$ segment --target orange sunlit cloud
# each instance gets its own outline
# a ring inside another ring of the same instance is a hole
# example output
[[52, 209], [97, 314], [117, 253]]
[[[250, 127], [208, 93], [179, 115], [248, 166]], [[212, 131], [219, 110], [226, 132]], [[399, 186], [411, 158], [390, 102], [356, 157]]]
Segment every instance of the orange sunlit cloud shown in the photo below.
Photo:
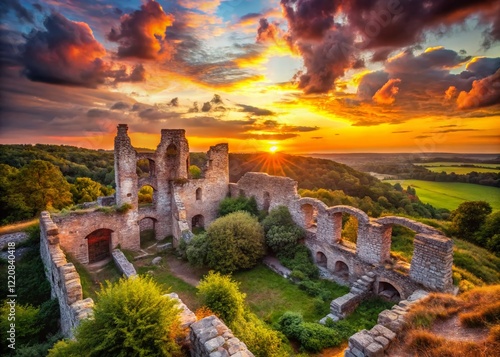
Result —
[[0, 47], [6, 70], [1, 71], [0, 91], [2, 102], [0, 142], [57, 143], [110, 149], [117, 123], [128, 123], [134, 146], [155, 148], [161, 128], [185, 128], [192, 150], [205, 151], [216, 142], [228, 142], [234, 152], [267, 152], [261, 164], [276, 165], [279, 152], [294, 153], [316, 152], [411, 151], [499, 152], [500, 143], [500, 48], [492, 14], [500, 12], [500, 3], [489, 1], [444, 7], [439, 1], [415, 2], [402, 6], [389, 24], [370, 36], [365, 31], [372, 5], [362, 2], [301, 2], [299, 7], [295, 0], [270, 0], [266, 2], [242, 2], [238, 0], [148, 0], [132, 5], [115, 0], [93, 2], [79, 1], [43, 0], [34, 5], [26, 0], [19, 0], [15, 9], [9, 1], [5, 7], [5, 28], [10, 29]]

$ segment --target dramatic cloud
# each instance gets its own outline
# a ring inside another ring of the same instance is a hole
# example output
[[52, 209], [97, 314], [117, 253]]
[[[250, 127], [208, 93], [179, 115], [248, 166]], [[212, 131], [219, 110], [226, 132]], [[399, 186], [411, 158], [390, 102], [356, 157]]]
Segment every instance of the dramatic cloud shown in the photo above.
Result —
[[277, 23], [269, 23], [267, 19], [262, 17], [259, 21], [259, 27], [257, 31], [257, 42], [267, 42], [271, 41], [273, 42], [277, 42], [277, 37], [280, 35], [280, 31]]
[[79, 85], [93, 87], [104, 82], [108, 67], [102, 59], [106, 52], [103, 46], [95, 39], [91, 30], [88, 25], [82, 22], [74, 22], [57, 13], [53, 13], [45, 19], [44, 24], [46, 31], [34, 30], [29, 34], [22, 57], [25, 67], [25, 74], [31, 80], [51, 83]]
[[500, 68], [495, 74], [479, 80], [475, 80], [472, 85], [472, 89], [468, 92], [463, 91], [458, 95], [457, 102], [459, 108], [464, 109], [468, 109], [489, 106], [497, 104], [500, 104]]
[[399, 90], [398, 85], [401, 81], [400, 79], [391, 79], [381, 87], [374, 95], [372, 99], [379, 104], [391, 104], [395, 102], [395, 97]]
[[70, 21], [62, 15], [54, 12], [44, 20], [45, 31], [41, 30], [33, 30], [28, 36], [21, 55], [24, 66], [24, 73], [30, 80], [56, 84], [95, 87], [106, 82], [106, 79], [114, 79], [114, 82], [139, 82], [145, 79], [146, 72], [143, 66], [138, 64], [130, 72], [126, 65], [109, 62], [103, 59], [106, 55], [106, 50], [94, 37], [91, 29], [86, 23]]
[[357, 90], [357, 97], [361, 100], [370, 100], [381, 87], [388, 81], [389, 77], [388, 73], [381, 71], [371, 72], [363, 75], [359, 83]]
[[174, 19], [172, 15], [166, 14], [160, 4], [152, 0], [148, 0], [145, 4], [141, 5], [141, 9], [128, 14], [123, 15], [120, 20], [121, 24], [118, 30], [113, 28], [108, 35], [109, 41], [119, 42], [118, 53], [118, 57], [133, 57], [145, 59], [169, 58], [172, 50], [167, 44], [165, 40], [167, 27], [171, 26]]

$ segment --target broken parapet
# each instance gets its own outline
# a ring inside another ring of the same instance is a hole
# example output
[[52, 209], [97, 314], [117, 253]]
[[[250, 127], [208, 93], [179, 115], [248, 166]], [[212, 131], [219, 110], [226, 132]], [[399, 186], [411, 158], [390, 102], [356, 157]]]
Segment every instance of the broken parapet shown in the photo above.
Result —
[[373, 284], [375, 280], [375, 273], [370, 272], [363, 276], [352, 285], [350, 292], [332, 301], [330, 305], [330, 314], [320, 320], [320, 323], [325, 324], [327, 319], [330, 318], [334, 321], [337, 321], [346, 317], [352, 313], [364, 299], [371, 295], [373, 288]]
[[113, 260], [120, 271], [126, 278], [131, 278], [129, 277], [137, 276], [137, 273], [133, 265], [128, 260], [122, 251], [118, 249], [114, 249], [112, 252], [112, 256]]
[[191, 357], [226, 357], [230, 356], [237, 357], [254, 357], [254, 354], [250, 352], [245, 344], [235, 337], [229, 328], [220, 320], [216, 316], [211, 315], [192, 324], [190, 337], [191, 347]]
[[81, 320], [87, 318], [92, 315], [92, 309], [95, 303], [89, 298], [82, 300], [83, 295], [80, 277], [73, 264], [68, 262], [64, 253], [59, 245], [59, 231], [57, 226], [52, 220], [48, 212], [42, 212], [40, 216], [40, 227], [41, 231], [40, 242], [40, 254], [44, 265], [46, 277], [50, 284], [51, 288], [51, 297], [58, 299], [60, 313], [61, 329], [62, 334], [66, 337], [72, 337], [73, 331], [79, 324]]
[[344, 357], [375, 357], [384, 356], [384, 353], [388, 348], [391, 342], [395, 339], [397, 335], [402, 329], [406, 321], [405, 317], [411, 306], [427, 296], [428, 292], [421, 290], [417, 290], [406, 300], [399, 301], [399, 304], [393, 306], [391, 310], [385, 310], [379, 314], [378, 320], [378, 324], [374, 326], [371, 330], [363, 330], [355, 334], [349, 338], [349, 346], [345, 351]]
[[180, 326], [182, 329], [190, 327], [197, 320], [196, 316], [182, 301], [176, 293], [171, 293], [169, 294], [163, 295], [172, 299], [176, 300], [177, 304], [177, 306], [180, 310]]
[[173, 204], [173, 225], [172, 229], [174, 238], [174, 247], [178, 247], [182, 239], [187, 243], [192, 239], [194, 235], [191, 230], [187, 221], [187, 215], [185, 207], [179, 194], [177, 191], [175, 186], [173, 186], [174, 193], [172, 202]]

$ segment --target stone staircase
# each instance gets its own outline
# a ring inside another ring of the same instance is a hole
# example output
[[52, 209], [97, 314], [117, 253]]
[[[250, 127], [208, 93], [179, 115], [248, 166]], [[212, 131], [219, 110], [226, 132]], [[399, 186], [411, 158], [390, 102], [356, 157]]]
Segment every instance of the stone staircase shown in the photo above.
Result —
[[349, 293], [333, 300], [330, 305], [330, 313], [318, 322], [325, 324], [328, 318], [334, 321], [337, 321], [346, 317], [354, 311], [361, 302], [369, 296], [372, 292], [375, 279], [375, 273], [369, 272], [353, 283]]

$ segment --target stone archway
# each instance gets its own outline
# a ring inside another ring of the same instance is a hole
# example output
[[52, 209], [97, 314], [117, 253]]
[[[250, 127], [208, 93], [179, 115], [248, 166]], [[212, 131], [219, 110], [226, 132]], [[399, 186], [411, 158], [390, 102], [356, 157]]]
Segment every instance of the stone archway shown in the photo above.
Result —
[[203, 215], [199, 214], [194, 216], [193, 216], [191, 221], [192, 225], [191, 226], [192, 230], [196, 231], [197, 230], [203, 230], [205, 226], [204, 217]]
[[113, 231], [109, 229], [103, 228], [105, 229], [98, 229], [86, 236], [87, 241], [88, 245], [88, 255], [90, 264], [98, 262], [103, 260], [111, 256], [111, 235]]
[[340, 260], [336, 262], [334, 266], [334, 271], [333, 273], [337, 276], [345, 280], [348, 280], [349, 276], [349, 269], [348, 265], [344, 262]]
[[323, 252], [319, 251], [316, 254], [316, 264], [321, 267], [327, 268], [327, 258], [325, 254]]
[[390, 301], [399, 302], [401, 299], [401, 294], [399, 290], [392, 284], [388, 282], [384, 281], [379, 281], [378, 287], [377, 294], [378, 295]]

